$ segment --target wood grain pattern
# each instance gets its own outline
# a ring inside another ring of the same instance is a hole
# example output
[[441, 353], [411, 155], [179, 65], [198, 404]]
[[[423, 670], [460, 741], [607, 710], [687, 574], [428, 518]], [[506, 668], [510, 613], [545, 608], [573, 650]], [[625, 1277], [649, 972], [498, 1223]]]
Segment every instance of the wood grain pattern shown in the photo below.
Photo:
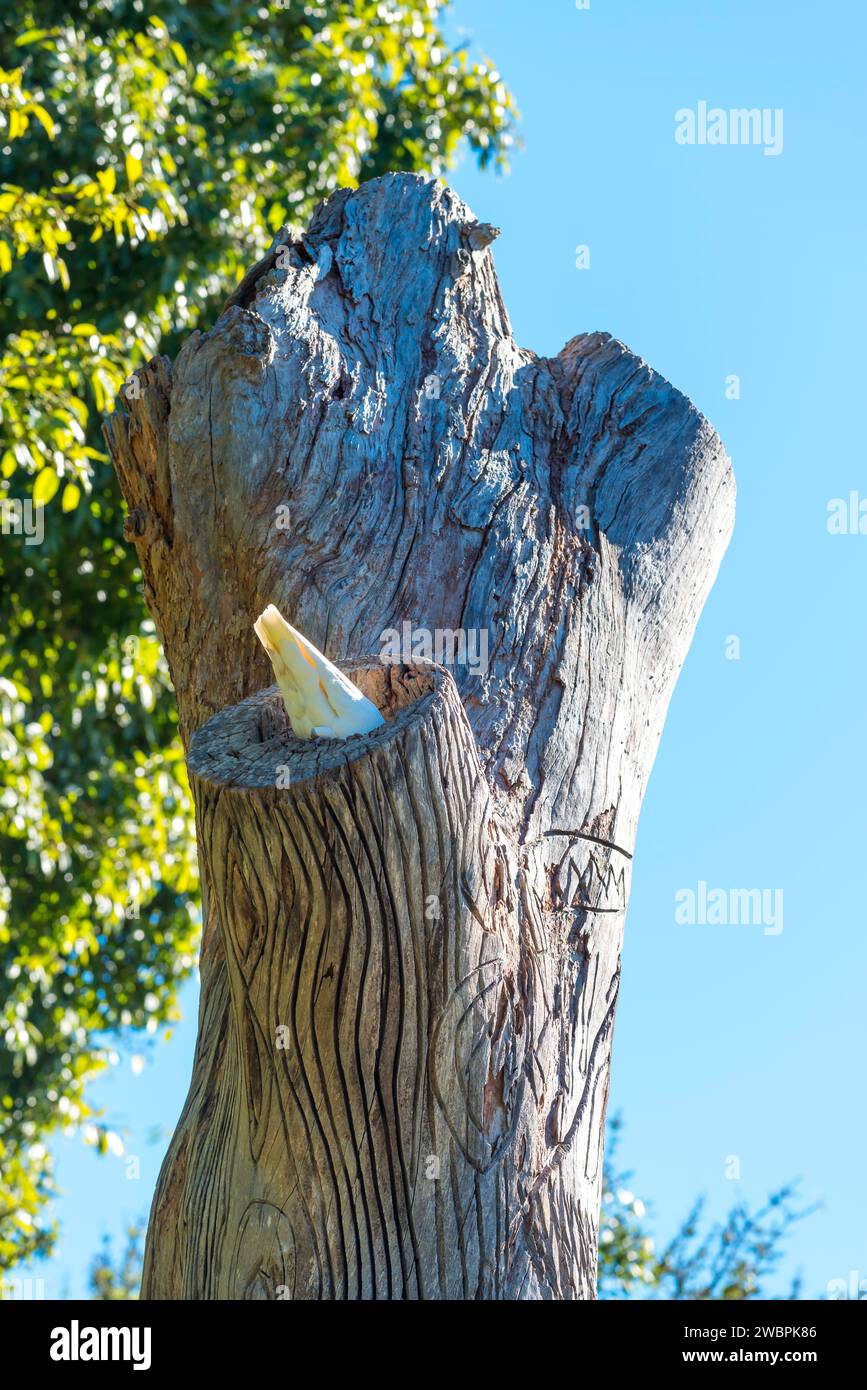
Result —
[[[623, 930], [638, 814], [671, 692], [733, 525], [735, 485], [719, 438], [690, 402], [608, 334], [582, 334], [549, 360], [514, 345], [489, 246], [468, 209], [438, 181], [388, 175], [324, 203], [304, 237], [204, 334], [194, 333], [173, 364], [159, 358], [140, 373], [142, 397], [111, 417], [106, 433], [128, 505], [149, 604], [168, 653], [195, 788], [205, 907], [199, 1040], [192, 1083], [157, 1189], [147, 1244], [146, 1296], [251, 1297], [289, 1288], [297, 1298], [592, 1298], [604, 1119]], [[389, 719], [389, 735], [335, 768], [320, 750], [291, 752], [311, 767], [285, 791], [260, 782], [246, 751], [244, 784], [202, 770], [198, 737], [236, 739], [270, 674], [251, 622], [269, 601], [344, 669], [354, 652], [374, 658], [389, 627], [487, 633], [488, 669], [459, 665]], [[439, 934], [419, 916], [424, 898], [447, 893]], [[275, 1059], [271, 1032], [287, 1007], [288, 1049]], [[440, 1160], [439, 1179], [420, 1178], [428, 1156]]]

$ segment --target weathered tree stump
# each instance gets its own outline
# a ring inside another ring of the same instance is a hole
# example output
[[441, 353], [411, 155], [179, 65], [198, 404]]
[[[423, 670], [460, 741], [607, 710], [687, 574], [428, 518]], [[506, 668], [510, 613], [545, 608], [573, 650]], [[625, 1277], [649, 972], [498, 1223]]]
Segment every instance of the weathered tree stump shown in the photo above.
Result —
[[[232, 1168], [228, 1210], [210, 1276], [189, 1291], [220, 1297], [365, 1298], [458, 1298], [505, 1287], [509, 1273], [495, 1253], [497, 1228], [518, 1210], [501, 1092], [505, 1070], [521, 1085], [513, 1057], [524, 1041], [513, 1024], [508, 957], [519, 960], [514, 919], [496, 897], [497, 840], [489, 793], [454, 683], [442, 668], [412, 671], [375, 664], [347, 670], [389, 718], [373, 736], [299, 742], [288, 729], [279, 696], [270, 690], [214, 717], [191, 741], [190, 770], [200, 810], [202, 851], [225, 948], [237, 1052], [229, 1133], [213, 1157]], [[203, 1166], [188, 1198], [193, 1211], [220, 1182]], [[523, 1109], [508, 1098], [516, 1120]]]
[[[591, 1299], [594, 1295], [604, 1119], [623, 927], [638, 812], [674, 683], [731, 530], [735, 498], [729, 463], [714, 431], [685, 398], [606, 334], [574, 338], [556, 359], [540, 359], [515, 347], [494, 274], [489, 240], [457, 197], [434, 180], [388, 175], [324, 203], [305, 236], [271, 259], [207, 334], [192, 334], [173, 367], [163, 357], [140, 372], [141, 397], [113, 415], [106, 432], [129, 509], [148, 599], [172, 667], [196, 804], [205, 913], [199, 1039], [190, 1093], [165, 1162], [150, 1217], [144, 1297]], [[281, 717], [251, 622], [269, 601], [354, 677], [387, 715], [386, 725], [362, 739], [299, 744]], [[385, 633], [406, 623], [416, 633], [486, 634], [488, 666], [378, 663]]]

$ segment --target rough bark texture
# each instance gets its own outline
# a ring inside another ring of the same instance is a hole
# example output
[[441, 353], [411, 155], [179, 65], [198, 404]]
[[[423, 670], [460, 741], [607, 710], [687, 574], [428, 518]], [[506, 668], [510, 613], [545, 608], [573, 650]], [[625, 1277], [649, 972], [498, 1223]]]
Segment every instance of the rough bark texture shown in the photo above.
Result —
[[[438, 181], [389, 175], [330, 198], [288, 255], [267, 259], [207, 334], [193, 333], [173, 365], [161, 357], [139, 373], [142, 397], [111, 416], [107, 432], [154, 613], [175, 684], [195, 792], [205, 906], [199, 1039], [190, 1093], [164, 1164], [151, 1215], [144, 1282], [145, 1297], [585, 1298], [594, 1296], [603, 1127], [625, 908], [638, 813], [674, 683], [733, 525], [734, 483], [719, 437], [687, 400], [607, 334], [575, 337], [555, 359], [540, 359], [514, 345], [487, 241], [464, 204]], [[392, 717], [374, 736], [304, 750], [281, 725], [251, 622], [269, 601], [344, 668], [353, 653], [375, 658], [390, 627], [488, 633], [488, 670], [353, 666]], [[276, 764], [289, 767], [289, 788], [276, 787]]]

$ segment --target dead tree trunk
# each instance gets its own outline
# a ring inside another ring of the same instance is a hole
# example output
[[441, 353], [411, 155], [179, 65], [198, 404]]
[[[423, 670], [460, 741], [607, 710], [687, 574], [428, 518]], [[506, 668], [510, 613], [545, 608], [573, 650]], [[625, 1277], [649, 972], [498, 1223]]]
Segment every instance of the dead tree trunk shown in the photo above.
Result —
[[[154, 615], [172, 668], [196, 805], [205, 916], [199, 1037], [190, 1092], [161, 1173], [149, 1223], [143, 1295], [156, 1298], [593, 1298], [604, 1119], [624, 917], [638, 812], [674, 683], [732, 528], [735, 487], [719, 438], [689, 402], [607, 334], [574, 338], [556, 359], [540, 359], [514, 346], [487, 245], [492, 237], [448, 188], [417, 176], [386, 176], [324, 203], [306, 234], [263, 262], [208, 334], [193, 333], [173, 365], [161, 357], [137, 374], [142, 394], [112, 417], [107, 431]], [[387, 716], [384, 727], [360, 739], [299, 743], [287, 728], [251, 623], [268, 601], [350, 673]], [[377, 659], [389, 630], [410, 633], [414, 651], [389, 666]], [[452, 675], [422, 659], [445, 651]]]

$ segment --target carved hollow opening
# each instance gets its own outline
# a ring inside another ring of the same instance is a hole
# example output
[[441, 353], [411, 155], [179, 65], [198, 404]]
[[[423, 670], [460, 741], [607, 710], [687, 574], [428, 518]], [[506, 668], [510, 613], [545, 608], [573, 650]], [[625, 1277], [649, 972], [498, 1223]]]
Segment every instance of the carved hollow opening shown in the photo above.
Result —
[[384, 662], [377, 658], [350, 658], [339, 667], [378, 708], [386, 722], [371, 733], [342, 739], [320, 738], [300, 739], [294, 734], [276, 684], [213, 716], [191, 739], [189, 758], [190, 772], [210, 783], [232, 787], [263, 788], [301, 782], [353, 761], [398, 735], [412, 723], [425, 718], [442, 695], [448, 672], [432, 663]]

